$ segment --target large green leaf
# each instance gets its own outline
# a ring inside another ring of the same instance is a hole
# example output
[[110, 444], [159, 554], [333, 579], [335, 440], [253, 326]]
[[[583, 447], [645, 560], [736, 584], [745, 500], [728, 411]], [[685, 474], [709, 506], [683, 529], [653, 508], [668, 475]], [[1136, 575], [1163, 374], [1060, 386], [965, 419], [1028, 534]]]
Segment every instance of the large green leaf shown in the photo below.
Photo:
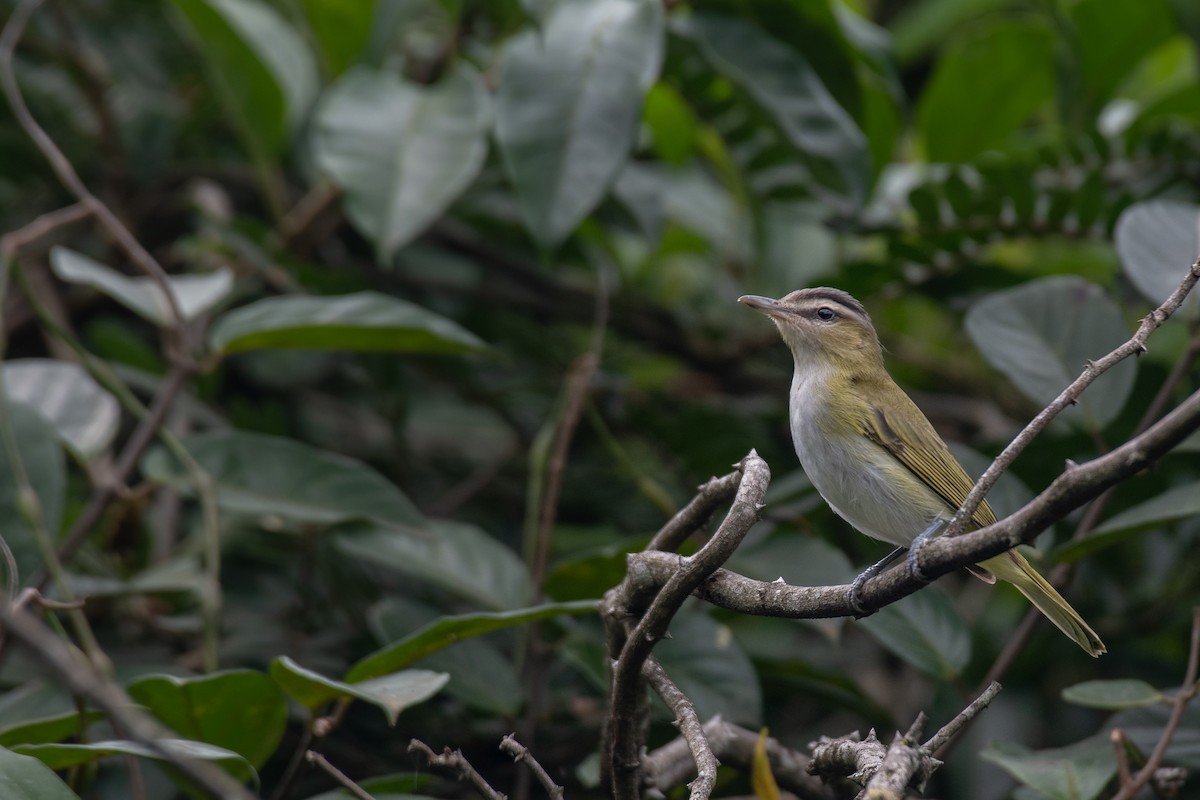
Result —
[[[1200, 205], [1156, 199], [1133, 204], [1122, 213], [1115, 228], [1115, 243], [1126, 275], [1148, 301], [1156, 305], [1161, 304], [1181, 283], [1189, 268], [1200, 256]], [[1200, 309], [1200, 292], [1193, 291], [1186, 300], [1184, 308], [1189, 316], [1195, 316]]]
[[591, 614], [597, 611], [597, 602], [591, 600], [563, 603], [551, 603], [505, 612], [490, 612], [442, 617], [359, 660], [346, 675], [346, 681], [354, 682], [393, 672], [442, 649], [464, 640], [509, 627], [566, 614]]
[[318, 47], [327, 71], [334, 76], [339, 75], [362, 55], [368, 43], [378, 4], [377, 0], [358, 0], [352, 3], [341, 0], [303, 0], [303, 8], [311, 31]]
[[718, 714], [727, 721], [749, 726], [761, 725], [762, 699], [758, 678], [752, 664], [735, 639], [730, 628], [699, 612], [684, 611], [676, 616], [670, 624], [671, 638], [658, 644], [654, 650], [666, 671], [682, 691], [692, 700], [701, 719], [706, 720]]
[[88, 710], [81, 713], [75, 700], [62, 686], [37, 679], [0, 695], [0, 748], [19, 744], [56, 742], [79, 736], [87, 726], [103, 717], [101, 713]]
[[1002, 144], [1036, 112], [1052, 100], [1055, 86], [1054, 59], [1054, 36], [1048, 27], [1038, 22], [997, 22], [975, 33], [955, 37], [937, 64], [918, 105], [917, 122], [928, 160], [960, 163]]
[[1173, 35], [1176, 29], [1169, 0], [1141, 0], [1131, 3], [1113, 3], [1108, 0], [1080, 0], [1070, 6], [1069, 17], [1075, 29], [1068, 41], [1074, 46], [1079, 62], [1079, 77], [1083, 94], [1083, 106], [1090, 116], [1098, 113], [1120, 83], [1150, 51]]
[[1033, 752], [1018, 744], [1006, 742], [995, 742], [980, 753], [981, 758], [999, 766], [1019, 781], [1050, 800], [1091, 800], [1099, 795], [1116, 772], [1111, 745], [1106, 736], [1096, 736], [1064, 748]]
[[53, 771], [38, 759], [16, 753], [0, 746], [0, 795], [7, 800], [79, 800], [79, 796], [72, 791]]
[[[172, 323], [172, 313], [165, 294], [157, 282], [147, 277], [129, 277], [66, 247], [54, 247], [51, 252], [51, 264], [54, 272], [61, 280], [92, 287], [107, 295], [154, 324], [162, 326]], [[227, 269], [221, 269], [211, 273], [168, 276], [167, 283], [184, 320], [191, 320], [210, 310], [230, 293], [233, 285], [233, 274]]]
[[505, 49], [497, 89], [496, 138], [506, 168], [514, 184], [525, 221], [534, 238], [546, 248], [561, 242], [596, 207], [625, 163], [634, 140], [643, 98], [657, 76], [662, 56], [663, 5], [655, 0], [575, 0], [558, 4], [542, 30], [530, 30], [512, 40]]
[[1200, 483], [1194, 482], [1169, 489], [1141, 503], [1114, 515], [1081, 540], [1068, 542], [1054, 552], [1054, 560], [1071, 562], [1108, 548], [1145, 529], [1163, 525], [1200, 514]]
[[1086, 707], [1115, 710], [1134, 708], [1161, 702], [1165, 699], [1162, 693], [1144, 681], [1131, 679], [1121, 680], [1096, 680], [1083, 682], [1063, 689], [1061, 697], [1068, 702]]
[[302, 667], [287, 657], [281, 656], [273, 661], [270, 668], [271, 677], [295, 700], [310, 710], [315, 710], [333, 699], [359, 699], [376, 706], [384, 712], [390, 725], [395, 725], [399, 715], [405, 708], [420, 703], [436, 694], [448, 681], [449, 675], [425, 670], [407, 670], [379, 678], [352, 684], [334, 680]]
[[351, 72], [328, 90], [315, 119], [314, 155], [320, 168], [344, 190], [345, 209], [352, 221], [375, 244], [380, 260], [385, 262], [443, 213], [478, 174], [487, 152], [486, 134], [490, 115], [488, 93], [476, 69], [463, 62], [431, 88], [417, 85], [394, 73], [360, 68]]
[[369, 291], [339, 296], [284, 296], [267, 298], [230, 311], [216, 320], [210, 335], [210, 346], [216, 351], [228, 354], [263, 348], [322, 349], [404, 352], [460, 352], [483, 349], [485, 345], [476, 337], [450, 320], [406, 301]]
[[210, 78], [221, 101], [254, 159], [261, 163], [273, 161], [286, 147], [290, 132], [300, 124], [315, 96], [318, 84], [316, 65], [305, 42], [274, 8], [258, 0], [174, 0], [175, 6], [182, 12], [206, 57]]
[[870, 174], [871, 159], [866, 138], [850, 114], [840, 106], [801, 53], [785, 45], [757, 26], [737, 17], [708, 13], [695, 13], [673, 25], [672, 31], [694, 42], [715, 70], [741, 89], [775, 124], [818, 182], [856, 204], [864, 199]]
[[[57, 533], [62, 519], [66, 486], [66, 467], [63, 453], [54, 430], [38, 413], [22, 403], [4, 401], [9, 418], [5, 421], [14, 436], [20, 464], [40, 504], [43, 523], [52, 535]], [[34, 532], [23, 510], [14, 465], [5, 448], [0, 448], [0, 532], [15, 558], [21, 576], [4, 575], [6, 585], [22, 585], [31, 574], [44, 566], [42, 552], [37, 543]]]
[[[168, 758], [157, 750], [137, 742], [122, 740], [110, 740], [83, 744], [34, 744], [13, 746], [13, 752], [34, 757], [53, 770], [60, 770], [91, 763], [110, 756], [126, 755], [167, 762]], [[257, 780], [257, 773], [247, 761], [235, 752], [211, 745], [183, 739], [160, 739], [156, 741], [158, 747], [177, 757], [198, 759], [217, 762], [241, 780]]]
[[385, 528], [369, 525], [348, 526], [335, 532], [335, 544], [338, 549], [367, 565], [400, 573], [418, 581], [443, 588], [492, 610], [506, 610], [520, 608], [528, 602], [531, 593], [526, 566], [512, 550], [482, 531], [468, 524], [450, 521], [430, 520], [427, 524], [430, 535], [421, 537], [401, 536]]
[[61, 441], [80, 457], [86, 459], [94, 458], [106, 450], [117, 433], [120, 421], [119, 404], [113, 396], [103, 389], [77, 364], [49, 359], [21, 359], [3, 363], [3, 388], [10, 400], [28, 404], [53, 426]]
[[[423, 516], [395, 485], [366, 465], [346, 457], [313, 448], [295, 440], [236, 430], [200, 433], [184, 439], [184, 446], [214, 481], [219, 505], [227, 512], [304, 525], [330, 525], [355, 519], [370, 519], [382, 526], [393, 537], [399, 527], [412, 532], [426, 526]], [[192, 489], [187, 473], [175, 465], [164, 449], [156, 448], [143, 459], [142, 472], [148, 477], [169, 483], [184, 491]]]
[[971, 650], [969, 629], [947, 595], [937, 587], [931, 586], [887, 606], [875, 614], [859, 621], [868, 632], [889, 650], [925, 673], [938, 679], [949, 680], [958, 677], [969, 659]]
[[[1099, 358], [1126, 341], [1126, 326], [1120, 311], [1101, 288], [1075, 276], [1057, 276], [1034, 281], [988, 295], [970, 308], [965, 321], [967, 332], [988, 361], [1010, 379], [1034, 404], [1047, 405], [1083, 371], [1089, 359]], [[1101, 376], [1081, 396], [1077, 408], [1065, 410], [1059, 418], [1090, 429], [1101, 429], [1118, 415], [1130, 394], [1136, 374], [1136, 362], [1127, 359]]]
[[261, 767], [276, 749], [287, 726], [287, 702], [276, 683], [263, 673], [247, 670], [232, 670], [202, 676], [183, 678], [167, 675], [152, 675], [140, 678], [128, 687], [130, 697], [145, 707], [163, 723], [188, 739], [208, 743], [238, 753], [256, 768]]

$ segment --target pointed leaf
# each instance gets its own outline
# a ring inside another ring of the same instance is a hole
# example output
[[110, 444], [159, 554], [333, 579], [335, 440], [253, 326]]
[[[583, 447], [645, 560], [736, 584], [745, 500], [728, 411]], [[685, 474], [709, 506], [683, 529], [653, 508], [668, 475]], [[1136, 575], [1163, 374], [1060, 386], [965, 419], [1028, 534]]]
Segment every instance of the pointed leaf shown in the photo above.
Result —
[[316, 93], [318, 82], [316, 66], [311, 53], [302, 38], [275, 9], [258, 0], [175, 0], [175, 6], [182, 12], [206, 57], [209, 75], [218, 96], [255, 161], [271, 161], [282, 153], [288, 142], [289, 131], [300, 124]]
[[449, 675], [425, 670], [407, 670], [383, 677], [352, 684], [334, 680], [302, 667], [287, 657], [278, 657], [271, 663], [270, 676], [295, 700], [310, 710], [315, 710], [332, 699], [359, 699], [377, 706], [385, 713], [390, 725], [395, 725], [399, 715], [405, 708], [420, 703], [436, 694], [448, 681]]
[[117, 433], [120, 421], [119, 404], [113, 396], [101, 387], [77, 364], [49, 359], [21, 359], [3, 363], [3, 388], [10, 399], [28, 404], [53, 426], [61, 441], [80, 457], [86, 459], [97, 456], [106, 450]]
[[145, 707], [162, 722], [186, 738], [218, 746], [238, 753], [256, 768], [261, 767], [276, 749], [287, 726], [287, 702], [277, 685], [265, 674], [249, 670], [231, 670], [197, 677], [184, 678], [167, 675], [152, 675], [140, 678], [127, 688], [131, 698]]
[[[1075, 276], [1057, 276], [1029, 282], [1013, 288], [989, 294], [970, 308], [965, 321], [967, 331], [988, 362], [1003, 373], [1035, 404], [1048, 404], [1083, 371], [1088, 360], [1099, 358], [1126, 341], [1126, 325], [1118, 308], [1099, 287]], [[1101, 429], [1115, 418], [1121, 410], [1133, 386], [1137, 364], [1127, 359], [1097, 379], [1081, 396], [1077, 409], [1067, 409], [1059, 418], [1090, 429]]]
[[489, 612], [443, 617], [359, 660], [346, 675], [346, 681], [355, 682], [396, 671], [430, 654], [463, 640], [508, 627], [554, 617], [563, 614], [594, 614], [598, 608], [597, 601], [587, 600], [564, 603], [552, 603], [506, 612]]
[[1164, 701], [1162, 693], [1146, 682], [1134, 679], [1122, 679], [1118, 680], [1096, 680], [1079, 683], [1063, 689], [1062, 696], [1065, 701], [1081, 706], [1111, 710], [1119, 710], [1149, 705]]
[[980, 753], [981, 758], [999, 766], [1019, 781], [1052, 800], [1091, 800], [1099, 795], [1116, 772], [1111, 745], [1104, 736], [1096, 736], [1064, 748], [1033, 752], [1015, 743], [995, 742]]
[[[51, 263], [54, 273], [62, 280], [92, 287], [105, 294], [154, 324], [164, 326], [172, 323], [172, 313], [165, 295], [156, 281], [146, 277], [129, 277], [83, 255], [63, 247], [54, 247], [51, 252]], [[230, 293], [233, 285], [233, 273], [225, 268], [211, 273], [168, 276], [168, 283], [180, 312], [185, 320], [191, 320], [210, 310]]]
[[773, 121], [819, 182], [857, 206], [866, 195], [871, 163], [866, 137], [848, 112], [841, 107], [802, 54], [778, 40], [756, 25], [740, 18], [721, 14], [696, 12], [672, 26], [674, 32], [696, 43], [701, 53], [714, 69], [744, 91]]
[[529, 601], [530, 593], [528, 574], [525, 565], [512, 550], [484, 532], [467, 524], [443, 520], [429, 520], [426, 525], [431, 535], [421, 537], [401, 536], [386, 528], [368, 525], [346, 526], [334, 533], [334, 543], [338, 550], [372, 567], [390, 570], [409, 576], [415, 580], [438, 586], [493, 610], [505, 610], [519, 608]]
[[47, 766], [35, 758], [18, 754], [0, 746], [0, 795], [8, 800], [79, 800], [78, 796]]
[[[330, 525], [351, 520], [372, 519], [394, 536], [400, 527], [412, 533], [424, 528], [426, 520], [396, 486], [370, 467], [347, 457], [313, 448], [291, 439], [235, 430], [198, 433], [184, 440], [184, 446], [215, 483], [219, 506], [230, 513], [251, 515], [305, 525]], [[144, 476], [166, 482], [185, 492], [192, 488], [188, 477], [161, 448], [152, 450], [141, 463]]]
[[[110, 756], [126, 755], [166, 762], [168, 758], [160, 751], [137, 742], [122, 740], [112, 740], [83, 744], [52, 744], [18, 745], [12, 748], [13, 752], [34, 757], [53, 770], [60, 770], [91, 763]], [[257, 780], [257, 773], [247, 761], [236, 753], [219, 747], [183, 739], [160, 739], [155, 742], [158, 747], [178, 757], [198, 759], [217, 762], [241, 780]]]
[[1200, 483], [1191, 483], [1169, 489], [1115, 515], [1099, 526], [1088, 536], [1080, 540], [1069, 542], [1054, 552], [1055, 560], [1070, 562], [1107, 548], [1124, 540], [1134, 533], [1153, 527], [1161, 526], [1178, 520], [1200, 515]]
[[486, 156], [489, 118], [489, 97], [477, 70], [462, 62], [432, 87], [422, 87], [390, 72], [355, 69], [329, 90], [317, 114], [314, 143], [315, 157], [320, 168], [344, 190], [345, 211], [361, 232], [375, 244], [380, 261], [389, 263], [395, 253], [440, 216], [478, 174]]
[[859, 621], [868, 632], [890, 651], [927, 674], [940, 679], [953, 679], [959, 675], [969, 659], [971, 650], [969, 630], [946, 594], [938, 588], [931, 586], [882, 609], [878, 613]]
[[294, 296], [267, 298], [228, 312], [216, 320], [210, 335], [210, 347], [226, 355], [262, 348], [323, 349], [343, 349], [369, 351], [454, 353], [486, 348], [479, 339], [450, 320], [406, 301], [373, 292], [367, 292], [332, 297]]
[[[1200, 205], [1164, 200], [1151, 200], [1132, 205], [1120, 215], [1115, 230], [1115, 243], [1126, 275], [1145, 298], [1155, 305], [1161, 304], [1181, 283], [1189, 268], [1200, 255]], [[1200, 309], [1200, 292], [1193, 291], [1185, 301], [1184, 310], [1193, 318]]]
[[596, 207], [628, 158], [636, 130], [643, 99], [658, 73], [662, 56], [663, 14], [661, 3], [650, 0], [589, 0], [561, 3], [555, 8], [542, 30], [530, 30], [512, 40], [504, 52], [497, 93], [496, 135], [505, 166], [515, 187], [525, 222], [535, 239], [546, 248], [560, 243]]
[[779, 788], [772, 772], [769, 758], [766, 752], [766, 741], [768, 737], [768, 730], [764, 727], [760, 732], [755, 744], [752, 757], [752, 786], [756, 800], [781, 800], [781, 795]]
[[[64, 456], [54, 431], [41, 415], [22, 403], [5, 401], [8, 417], [7, 422], [15, 439], [21, 465], [40, 505], [43, 522], [48, 532], [57, 532], [61, 522], [65, 498], [67, 476]], [[15, 558], [20, 577], [5, 574], [4, 579], [7, 585], [21, 585], [34, 572], [42, 568], [44, 563], [34, 530], [24, 512], [14, 465], [5, 448], [0, 448], [0, 532]]]

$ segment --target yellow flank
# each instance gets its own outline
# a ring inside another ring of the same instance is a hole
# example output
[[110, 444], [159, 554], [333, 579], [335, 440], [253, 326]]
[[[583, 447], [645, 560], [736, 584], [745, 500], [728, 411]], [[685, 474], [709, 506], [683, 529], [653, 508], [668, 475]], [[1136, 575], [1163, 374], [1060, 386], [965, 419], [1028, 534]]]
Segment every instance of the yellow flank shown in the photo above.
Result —
[[[877, 335], [865, 308], [853, 297], [837, 289], [820, 287], [795, 291], [780, 300], [756, 296], [743, 296], [739, 301], [770, 317], [793, 355], [795, 369], [788, 404], [793, 443], [806, 474], [833, 510], [864, 534], [905, 547], [934, 522], [951, 518], [974, 484], [925, 416], [887, 373]], [[998, 578], [1009, 581], [1064, 633], [1094, 657], [1106, 651], [1102, 641], [1066, 601], [1018, 552], [1011, 551], [979, 564]], [[985, 527], [997, 521], [992, 508], [984, 501], [972, 516], [973, 527]]]

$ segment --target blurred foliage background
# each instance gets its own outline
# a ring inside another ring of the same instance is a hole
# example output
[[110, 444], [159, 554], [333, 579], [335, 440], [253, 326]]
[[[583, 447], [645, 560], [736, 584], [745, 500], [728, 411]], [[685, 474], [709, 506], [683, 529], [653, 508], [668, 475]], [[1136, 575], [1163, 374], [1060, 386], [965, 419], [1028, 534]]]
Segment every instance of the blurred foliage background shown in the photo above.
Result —
[[[733, 301], [823, 283], [851, 291], [872, 311], [895, 375], [976, 474], [1029, 418], [1173, 290], [1200, 249], [1200, 10], [1191, 0], [690, 0], [87, 0], [49, 1], [35, 13], [16, 50], [14, 69], [29, 108], [85, 182], [168, 270], [176, 303], [91, 221], [58, 225], [4, 261], [4, 459], [0, 459], [0, 526], [18, 568], [7, 584], [85, 600], [81, 613], [45, 612], [94, 659], [103, 653], [136, 700], [266, 796], [309, 798], [334, 787], [323, 772], [288, 767], [320, 713], [357, 697], [317, 748], [376, 795], [465, 793], [412, 761], [409, 738], [463, 749], [495, 786], [523, 798], [522, 774], [495, 746], [512, 729], [574, 797], [599, 796], [596, 754], [607, 700], [603, 640], [592, 602], [623, 577], [625, 551], [639, 548], [700, 483], [756, 448], [773, 468], [772, 504], [730, 567], [752, 577], [815, 585], [843, 582], [885, 551], [835, 518], [804, 478], [791, 449], [785, 413], [791, 361], [771, 326]], [[1064, 701], [1062, 689], [1090, 679], [1138, 679], [1160, 688], [1179, 684], [1199, 581], [1200, 439], [1038, 539], [1041, 569], [1070, 565], [1066, 594], [1107, 643], [1110, 654], [1094, 662], [1045, 624], [1011, 655], [1000, 696], [950, 758], [930, 793], [950, 797], [1097, 797], [1116, 774], [1105, 730], [1119, 723], [1147, 753], [1167, 716], [1158, 696], [1121, 715]], [[656, 652], [701, 712], [757, 727], [800, 749], [819, 735], [904, 727], [923, 708], [941, 725], [974, 695], [1027, 611], [1016, 592], [949, 578], [864, 621], [745, 619], [691, 605]], [[85, 797], [174, 796], [171, 773], [142, 758], [131, 772], [120, 739], [10, 644], [0, 670], [0, 769]], [[1136, 362], [1114, 369], [1024, 454], [990, 499], [999, 514], [1014, 511], [1065, 468], [1119, 445], [1197, 387], [1198, 304], [1193, 297]], [[12, 232], [73, 201], [8, 106], [0, 110], [0, 231]], [[1200, 717], [1190, 713], [1167, 760], [1200, 770]], [[412, 634], [451, 617], [430, 655]], [[53, 558], [97, 497], [102, 513]], [[746, 793], [747, 778], [729, 770], [718, 793]], [[656, 744], [675, 735], [664, 712], [651, 735]]]

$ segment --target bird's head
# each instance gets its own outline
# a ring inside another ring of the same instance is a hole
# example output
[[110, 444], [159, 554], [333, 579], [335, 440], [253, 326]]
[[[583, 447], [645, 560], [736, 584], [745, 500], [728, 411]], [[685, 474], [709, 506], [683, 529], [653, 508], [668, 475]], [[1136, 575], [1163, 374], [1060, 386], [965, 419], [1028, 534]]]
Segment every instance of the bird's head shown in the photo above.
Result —
[[791, 350], [798, 366], [837, 367], [844, 369], [882, 365], [882, 351], [877, 334], [863, 305], [848, 293], [834, 288], [818, 287], [797, 290], [780, 299], [751, 295], [742, 296], [737, 301], [767, 315], [775, 324], [785, 342]]

